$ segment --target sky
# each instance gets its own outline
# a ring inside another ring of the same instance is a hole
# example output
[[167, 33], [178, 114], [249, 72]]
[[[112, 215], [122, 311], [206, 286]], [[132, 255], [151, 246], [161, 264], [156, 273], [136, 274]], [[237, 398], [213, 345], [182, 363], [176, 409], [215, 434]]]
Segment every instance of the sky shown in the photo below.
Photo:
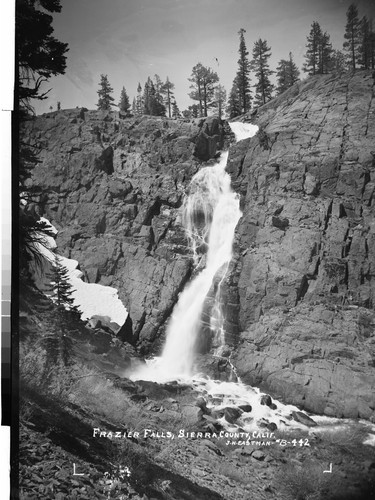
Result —
[[[47, 86], [52, 89], [47, 100], [35, 106], [37, 114], [49, 111], [50, 105], [55, 109], [59, 100], [63, 109], [83, 106], [89, 109], [96, 109], [101, 74], [106, 74], [113, 89], [113, 96], [117, 104], [123, 85], [132, 101], [139, 81], [143, 86], [149, 75], [152, 79], [157, 73], [164, 82], [167, 76], [175, 86], [175, 97], [181, 111], [193, 103], [188, 96], [192, 68], [199, 62], [217, 72], [221, 83], [229, 93], [237, 68], [239, 40], [238, 32], [242, 27], [246, 30], [245, 39], [250, 59], [254, 43], [258, 38], [266, 39], [271, 48], [270, 67], [275, 70], [280, 59], [287, 58], [290, 51], [301, 70], [304, 59], [306, 40], [313, 21], [318, 21], [324, 31], [329, 32], [334, 48], [342, 49], [347, 10], [352, 0], [61, 0], [62, 12], [54, 15], [55, 37], [69, 44], [66, 74], [50, 79]], [[375, 0], [357, 0], [359, 16], [375, 17]]]

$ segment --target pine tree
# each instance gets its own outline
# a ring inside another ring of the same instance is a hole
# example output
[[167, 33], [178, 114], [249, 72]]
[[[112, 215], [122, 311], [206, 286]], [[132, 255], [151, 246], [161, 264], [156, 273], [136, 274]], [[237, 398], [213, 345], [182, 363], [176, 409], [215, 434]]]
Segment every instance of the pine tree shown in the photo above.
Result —
[[137, 106], [136, 99], [134, 96], [132, 104], [132, 112], [133, 116], [137, 116]]
[[330, 72], [332, 67], [332, 60], [333, 52], [332, 45], [330, 41], [330, 35], [326, 32], [323, 33], [321, 28], [318, 22], [314, 21], [311, 26], [311, 29], [307, 39], [305, 59], [306, 61], [303, 67], [303, 71], [308, 72], [309, 75], [322, 74]]
[[214, 95], [214, 101], [213, 105], [217, 110], [217, 111], [219, 118], [223, 118], [222, 117], [225, 107], [227, 94], [225, 89], [223, 85], [218, 85], [215, 90]]
[[[49, 224], [42, 220], [36, 220], [35, 212], [29, 209], [29, 205], [33, 205], [37, 200], [26, 191], [21, 194], [22, 198], [32, 202], [25, 205], [20, 204], [20, 211], [18, 231], [20, 247], [19, 262], [19, 266], [22, 273], [27, 272], [30, 261], [42, 270], [45, 264], [45, 257], [40, 248], [49, 249], [46, 237], [54, 237], [54, 234]], [[35, 157], [30, 159], [32, 166], [39, 162], [36, 154]], [[30, 147], [27, 152], [21, 150], [20, 154], [24, 157], [32, 151]]]
[[210, 68], [206, 67], [199, 63], [193, 67], [191, 78], [188, 80], [193, 84], [189, 87], [193, 89], [189, 94], [190, 98], [199, 102], [200, 116], [208, 116], [208, 109], [212, 106], [212, 102], [216, 85], [219, 80], [218, 74]]
[[294, 85], [296, 82], [300, 80], [300, 72], [298, 68], [293, 59], [293, 57], [292, 52], [289, 52], [289, 56], [288, 67], [289, 74], [290, 86]]
[[187, 79], [193, 84], [189, 87], [193, 89], [189, 94], [189, 97], [194, 100], [197, 100], [199, 104], [199, 116], [203, 116], [203, 104], [202, 106], [203, 98], [203, 86], [202, 82], [203, 64], [199, 63], [193, 67], [191, 78]]
[[138, 83], [137, 91], [136, 104], [136, 114], [137, 116], [141, 116], [143, 113], [143, 107], [142, 88], [140, 83]]
[[67, 268], [62, 264], [62, 259], [56, 256], [54, 261], [53, 268], [51, 273], [47, 273], [47, 277], [50, 281], [50, 284], [48, 288], [48, 291], [52, 292], [52, 298], [58, 306], [63, 306], [64, 308], [78, 313], [78, 308], [74, 305], [74, 299], [72, 295], [75, 290], [71, 284], [69, 280], [69, 272]]
[[166, 108], [168, 109], [168, 115], [170, 119], [171, 117], [171, 103], [173, 96], [174, 98], [174, 93], [173, 91], [175, 87], [175, 85], [171, 82], [170, 81], [168, 75], [165, 83], [164, 83], [162, 87], [161, 92], [165, 97]]
[[251, 109], [251, 100], [250, 79], [250, 75], [251, 65], [248, 56], [249, 54], [246, 47], [244, 36], [245, 31], [242, 27], [238, 33], [240, 37], [240, 42], [239, 51], [240, 57], [238, 61], [238, 70], [236, 76], [236, 85], [238, 94], [236, 99], [239, 103], [240, 113], [238, 114], [245, 113]]
[[144, 86], [143, 101], [143, 113], [148, 115], [159, 116], [165, 116], [165, 108], [162, 102], [161, 94], [157, 94], [154, 83], [149, 76]]
[[126, 91], [124, 85], [121, 91], [119, 104], [118, 105], [120, 112], [124, 113], [126, 116], [129, 115], [130, 105], [129, 98]]
[[[15, 83], [16, 94], [19, 100], [14, 121], [20, 125], [28, 118], [30, 114], [34, 114], [33, 99], [42, 100], [47, 98], [47, 92], [43, 92], [41, 87], [50, 77], [65, 73], [68, 44], [58, 41], [53, 35], [53, 18], [51, 14], [61, 12], [60, 0], [55, 0], [51, 2], [31, 0], [18, 0], [15, 5], [16, 10], [15, 25], [16, 60], [18, 67]], [[47, 224], [40, 222], [35, 210], [36, 204], [40, 199], [37, 192], [32, 192], [27, 181], [31, 177], [32, 171], [39, 162], [39, 148], [30, 144], [29, 139], [23, 140], [20, 126], [14, 138], [19, 141], [17, 169], [19, 188], [20, 209], [17, 227], [19, 250], [19, 262], [20, 276], [30, 278], [28, 266], [31, 260], [41, 265], [44, 259], [36, 243], [43, 245], [42, 234], [51, 236]], [[34, 203], [24, 204], [23, 200]], [[16, 135], [19, 131], [20, 137]]]
[[279, 94], [280, 94], [287, 90], [290, 86], [289, 84], [288, 69], [288, 61], [284, 59], [281, 59], [277, 67], [277, 73], [276, 71], [277, 78], [277, 82], [278, 84], [276, 90], [278, 95]]
[[346, 41], [345, 41], [343, 45], [344, 49], [347, 53], [347, 60], [349, 68], [355, 71], [356, 69], [359, 57], [359, 49], [361, 41], [361, 24], [358, 15], [358, 10], [355, 4], [351, 4], [348, 9], [347, 14], [347, 22], [345, 28], [345, 32], [344, 37]]
[[15, 35], [18, 70], [16, 85], [18, 92], [21, 113], [34, 113], [30, 100], [35, 99], [42, 100], [47, 98], [47, 92], [41, 92], [41, 85], [51, 77], [65, 73], [66, 65], [66, 54], [69, 45], [61, 42], [52, 36], [54, 30], [52, 26], [53, 19], [50, 14], [61, 12], [60, 0], [38, 2], [37, 0], [18, 0], [16, 4]]
[[375, 69], [375, 31], [371, 31], [370, 34], [370, 48], [371, 46], [370, 54], [371, 68], [374, 69]]
[[155, 92], [155, 102], [154, 107], [155, 115], [158, 116], [165, 116], [166, 114], [166, 108], [164, 104], [164, 102], [163, 89], [164, 85], [159, 76], [159, 75], [155, 74], [155, 80], [154, 84]]
[[163, 83], [159, 75], [157, 74], [155, 74], [154, 77], [154, 85], [156, 93], [161, 93], [163, 85]]
[[259, 39], [254, 43], [252, 65], [254, 69], [257, 82], [255, 85], [256, 92], [255, 99], [255, 104], [259, 106], [264, 104], [271, 99], [274, 87], [270, 81], [270, 77], [273, 72], [269, 68], [268, 60], [271, 55], [271, 50], [268, 46], [266, 40]]
[[100, 86], [99, 90], [97, 91], [99, 98], [97, 105], [99, 110], [110, 110], [112, 105], [112, 101], [114, 101], [114, 99], [111, 95], [114, 89], [110, 86], [107, 75], [101, 74], [101, 80], [99, 84]]
[[241, 115], [242, 111], [243, 108], [241, 106], [238, 87], [237, 76], [236, 76], [233, 82], [231, 90], [229, 96], [226, 110], [229, 118], [233, 118], [238, 116]]
[[151, 82], [152, 84], [150, 77], [148, 77], [148, 78], [144, 85], [143, 89], [143, 95], [142, 99], [143, 107], [142, 114], [146, 114], [147, 115], [151, 114], [150, 109], [150, 92]]
[[[69, 333], [73, 332], [75, 326], [81, 315], [81, 312], [78, 307], [74, 305], [74, 299], [72, 295], [75, 290], [69, 280], [69, 270], [64, 266], [60, 257], [56, 255], [51, 272], [45, 274], [46, 277], [50, 282], [46, 290], [50, 295], [53, 302], [61, 309], [57, 312], [65, 324], [69, 319], [69, 315], [72, 322], [69, 329]], [[63, 326], [56, 332], [48, 333], [42, 337], [40, 342], [46, 352], [46, 362], [43, 373], [43, 378], [47, 385], [51, 376], [57, 373], [60, 368], [69, 365], [73, 346], [73, 341]]]
[[330, 36], [327, 32], [323, 32], [321, 37], [319, 45], [319, 57], [318, 74], [325, 74], [329, 72], [331, 67], [331, 60], [333, 51], [331, 42], [330, 41]]
[[372, 41], [373, 36], [371, 23], [365, 15], [361, 20], [360, 33], [361, 42], [359, 48], [359, 63], [363, 69], [374, 68], [373, 64], [374, 60], [374, 56], [373, 52]]
[[175, 99], [172, 102], [172, 116], [175, 120], [176, 119], [181, 117], [181, 114]]
[[[57, 376], [61, 367], [67, 367], [71, 362], [71, 356], [74, 346], [73, 340], [66, 334], [63, 328], [57, 334], [53, 333], [48, 333], [40, 339], [40, 345], [46, 350], [46, 358], [42, 376], [42, 381], [46, 386], [50, 381], [52, 375]], [[67, 318], [62, 318], [65, 323]]]
[[290, 51], [288, 60], [281, 59], [277, 67], [277, 77], [278, 85], [276, 90], [278, 94], [280, 94], [289, 88], [296, 83], [299, 79], [299, 75], [300, 73], [295, 63], [294, 63], [292, 54]]
[[198, 104], [195, 104], [191, 105], [186, 109], [182, 111], [182, 114], [184, 118], [190, 119], [194, 119], [199, 117], [199, 112], [200, 112]]
[[333, 50], [331, 56], [330, 67], [330, 71], [333, 72], [343, 73], [347, 70], [346, 59], [344, 54], [339, 50]]
[[320, 54], [321, 46], [321, 42], [323, 34], [320, 26], [318, 22], [314, 21], [311, 26], [310, 32], [307, 38], [306, 51], [305, 57], [306, 61], [303, 67], [303, 71], [308, 72], [309, 75], [316, 75], [319, 71]]

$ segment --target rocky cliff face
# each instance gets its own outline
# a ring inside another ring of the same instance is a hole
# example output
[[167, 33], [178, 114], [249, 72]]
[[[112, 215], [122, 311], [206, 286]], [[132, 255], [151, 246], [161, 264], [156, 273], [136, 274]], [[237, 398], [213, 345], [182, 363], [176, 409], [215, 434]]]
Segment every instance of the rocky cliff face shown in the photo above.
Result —
[[[227, 166], [235, 190], [240, 193], [243, 216], [238, 225], [234, 259], [223, 287], [226, 316], [227, 343], [232, 345], [232, 361], [244, 381], [259, 386], [287, 402], [295, 403], [309, 410], [330, 415], [371, 418], [374, 414], [375, 356], [375, 242], [374, 197], [375, 173], [374, 80], [368, 72], [359, 72], [354, 75], [314, 77], [300, 83], [244, 119], [259, 124], [260, 131], [255, 138], [245, 140], [231, 147]], [[34, 172], [33, 184], [42, 187], [41, 212], [60, 230], [57, 242], [61, 253], [79, 261], [87, 280], [116, 287], [131, 316], [120, 332], [121, 337], [148, 348], [161, 336], [178, 294], [192, 273], [191, 259], [180, 223], [179, 207], [190, 180], [202, 162], [214, 157], [219, 149], [226, 146], [230, 136], [228, 128], [215, 118], [193, 122], [168, 120], [163, 118], [122, 119], [117, 113], [70, 110], [43, 115], [28, 123], [26, 135], [43, 148], [42, 162]]]
[[368, 418], [374, 414], [375, 400], [373, 389], [375, 382], [375, 198], [375, 123], [374, 80], [368, 72], [359, 72], [354, 75], [314, 77], [297, 85], [259, 110], [257, 115], [250, 117], [261, 128], [257, 136], [231, 147], [228, 165], [235, 189], [241, 193], [243, 216], [237, 229], [237, 257], [232, 282], [227, 288], [231, 298], [237, 293], [238, 326], [242, 333], [233, 361], [245, 381], [263, 387], [287, 401], [298, 404], [310, 410], [332, 415]]
[[129, 312], [129, 318], [119, 334], [123, 339], [140, 344], [147, 348], [161, 332], [179, 293], [191, 275], [191, 262], [184, 233], [179, 222], [179, 208], [189, 182], [201, 163], [215, 156], [225, 143], [224, 124], [215, 118], [190, 122], [151, 117], [136, 119], [122, 119], [119, 113], [81, 110], [77, 109], [51, 113], [28, 122], [25, 133], [31, 142], [42, 148], [41, 162], [33, 173], [32, 185], [42, 190], [39, 206], [40, 214], [48, 218], [59, 230], [57, 241], [58, 251], [64, 255], [78, 260], [87, 281], [116, 287]]

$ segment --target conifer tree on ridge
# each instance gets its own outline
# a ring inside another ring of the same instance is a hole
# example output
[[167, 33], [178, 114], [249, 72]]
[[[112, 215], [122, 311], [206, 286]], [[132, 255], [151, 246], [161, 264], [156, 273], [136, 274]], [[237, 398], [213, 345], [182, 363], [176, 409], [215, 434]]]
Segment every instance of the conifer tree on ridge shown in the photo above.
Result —
[[168, 110], [168, 115], [170, 119], [172, 116], [172, 100], [174, 96], [174, 92], [173, 91], [175, 87], [175, 85], [171, 82], [170, 81], [168, 75], [166, 81], [162, 86], [161, 91], [161, 93], [165, 96], [165, 100], [166, 106]]
[[372, 27], [372, 20], [368, 20], [367, 16], [364, 16], [361, 21], [360, 29], [361, 29], [360, 35], [359, 58], [359, 63], [363, 69], [375, 69], [375, 33]]
[[311, 24], [311, 29], [307, 39], [305, 59], [306, 60], [303, 69], [304, 72], [308, 72], [309, 75], [314, 75], [318, 73], [319, 69], [320, 42], [323, 34], [319, 23], [315, 21]]
[[190, 87], [192, 90], [189, 94], [190, 98], [199, 102], [200, 116], [208, 117], [208, 109], [212, 106], [212, 102], [216, 85], [219, 80], [218, 74], [210, 68], [203, 66], [200, 62], [193, 67], [191, 76], [189, 80], [191, 83]]
[[99, 98], [97, 105], [98, 110], [111, 110], [112, 103], [114, 99], [111, 94], [113, 92], [113, 88], [110, 85], [107, 75], [101, 74], [101, 79], [99, 84], [100, 86], [99, 90], [97, 91]]
[[238, 116], [241, 115], [242, 110], [241, 108], [238, 88], [237, 77], [235, 77], [232, 86], [229, 96], [226, 110], [229, 118], [233, 118]]
[[327, 32], [323, 32], [320, 25], [316, 20], [311, 24], [311, 29], [307, 39], [305, 59], [305, 63], [303, 67], [303, 71], [308, 72], [309, 75], [324, 74], [328, 73], [332, 70], [333, 62], [332, 58], [333, 56], [333, 52], [332, 45], [330, 41], [330, 36]]
[[[232, 98], [231, 102], [237, 101], [240, 109], [240, 113], [245, 113], [251, 109], [251, 101], [250, 76], [251, 65], [248, 56], [249, 54], [246, 47], [244, 33], [247, 31], [242, 28], [238, 32], [240, 39], [239, 51], [240, 57], [238, 61], [238, 70], [231, 90]], [[237, 88], [237, 98], [235, 98], [234, 93]]]
[[289, 88], [300, 79], [299, 78], [300, 73], [298, 68], [294, 62], [293, 57], [291, 52], [289, 52], [289, 60], [281, 59], [277, 68], [277, 73], [278, 85], [277, 90], [278, 94], [280, 94]]
[[349, 68], [354, 71], [356, 70], [359, 57], [359, 53], [361, 30], [361, 24], [358, 15], [358, 10], [355, 4], [351, 4], [348, 9], [347, 14], [347, 22], [345, 28], [345, 32], [344, 37], [346, 41], [345, 41], [343, 45], [344, 49], [347, 53], [347, 60]]
[[224, 111], [227, 95], [226, 91], [223, 85], [218, 85], [215, 90], [214, 97], [214, 102], [213, 106], [217, 109], [217, 113], [219, 117], [221, 119]]
[[172, 104], [172, 118], [176, 119], [181, 117], [181, 114], [176, 101], [177, 100], [173, 99]]
[[137, 91], [136, 104], [136, 114], [137, 116], [141, 116], [143, 113], [143, 104], [142, 91], [142, 87], [140, 83], [138, 83]]
[[253, 53], [253, 57], [251, 64], [257, 78], [257, 82], [255, 85], [256, 92], [255, 99], [255, 104], [259, 106], [264, 104], [271, 99], [274, 87], [270, 80], [270, 76], [275, 71], [270, 70], [268, 60], [271, 55], [271, 50], [266, 41], [259, 38], [254, 44]]
[[121, 112], [126, 114], [124, 115], [128, 115], [129, 114], [130, 106], [129, 98], [126, 91], [125, 87], [123, 86], [121, 91], [119, 105], [118, 103], [119, 111]]

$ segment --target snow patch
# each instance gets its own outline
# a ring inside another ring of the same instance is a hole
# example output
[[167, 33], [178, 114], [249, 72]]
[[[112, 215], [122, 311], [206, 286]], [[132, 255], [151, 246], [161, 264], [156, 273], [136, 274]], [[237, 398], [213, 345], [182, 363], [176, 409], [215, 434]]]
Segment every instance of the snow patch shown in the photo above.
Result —
[[[110, 322], [114, 322], [121, 326], [124, 324], [129, 313], [119, 298], [117, 289], [107, 286], [82, 281], [83, 273], [77, 268], [79, 264], [78, 261], [61, 256], [51, 251], [56, 248], [56, 243], [53, 237], [40, 233], [40, 239], [43, 243], [35, 243], [36, 248], [53, 264], [57, 257], [62, 265], [68, 269], [68, 279], [74, 290], [71, 295], [74, 300], [74, 304], [81, 312], [81, 319], [86, 320], [96, 316], [108, 317]], [[58, 231], [46, 218], [39, 219], [49, 225], [48, 229], [56, 235]]]
[[81, 319], [89, 319], [95, 316], [108, 316], [111, 322], [116, 322], [120, 327], [124, 324], [128, 314], [127, 310], [119, 298], [117, 289], [111, 287], [93, 283], [87, 283], [81, 280], [83, 274], [78, 268], [78, 261], [59, 256], [61, 264], [69, 270], [69, 281], [75, 290], [71, 295], [74, 299], [74, 303], [82, 312]]
[[230, 127], [232, 131], [235, 135], [236, 139], [237, 142], [254, 136], [260, 128], [258, 126], [250, 123], [236, 122], [229, 122]]

